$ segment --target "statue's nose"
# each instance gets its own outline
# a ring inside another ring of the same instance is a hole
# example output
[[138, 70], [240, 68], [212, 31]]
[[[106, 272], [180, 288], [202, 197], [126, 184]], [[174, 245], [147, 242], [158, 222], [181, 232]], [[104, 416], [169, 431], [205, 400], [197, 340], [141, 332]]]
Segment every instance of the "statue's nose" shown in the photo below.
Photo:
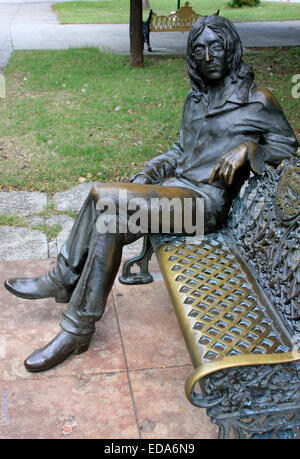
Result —
[[206, 47], [205, 50], [205, 61], [208, 62], [212, 60], [212, 56], [210, 52], [209, 47]]

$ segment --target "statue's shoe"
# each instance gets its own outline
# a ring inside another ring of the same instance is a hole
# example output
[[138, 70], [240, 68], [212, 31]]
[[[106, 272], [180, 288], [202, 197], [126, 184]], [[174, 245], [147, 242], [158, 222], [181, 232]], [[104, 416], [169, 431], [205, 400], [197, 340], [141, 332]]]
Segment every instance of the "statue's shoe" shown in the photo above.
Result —
[[85, 336], [80, 336], [72, 334], [62, 330], [54, 339], [43, 348], [35, 351], [25, 360], [24, 364], [27, 370], [31, 372], [37, 372], [47, 370], [57, 365], [66, 359], [71, 353], [78, 354], [82, 353], [88, 350], [91, 339], [91, 335]]
[[72, 290], [64, 287], [60, 287], [49, 280], [48, 280], [47, 276], [40, 276], [42, 277], [30, 278], [14, 278], [6, 280], [4, 283], [5, 288], [10, 292], [15, 295], [22, 298], [28, 299], [32, 299], [55, 298], [56, 302], [61, 303], [68, 303], [72, 294]]

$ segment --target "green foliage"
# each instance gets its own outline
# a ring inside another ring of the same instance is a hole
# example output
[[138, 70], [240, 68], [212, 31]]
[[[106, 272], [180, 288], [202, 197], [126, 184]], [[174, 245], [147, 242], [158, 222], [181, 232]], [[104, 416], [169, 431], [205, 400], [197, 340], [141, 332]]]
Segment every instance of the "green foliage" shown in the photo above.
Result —
[[51, 241], [55, 239], [63, 228], [59, 225], [50, 226], [44, 223], [39, 225], [31, 225], [27, 224], [26, 218], [22, 217], [15, 216], [11, 215], [3, 214], [0, 217], [0, 226], [7, 226], [26, 227], [32, 230], [37, 230], [44, 233], [47, 239], [47, 241]]
[[[288, 2], [273, 2], [265, 1], [260, 4], [258, 8], [233, 8], [228, 5], [228, 0], [189, 0], [190, 5], [196, 13], [203, 15], [212, 15], [220, 8], [220, 15], [234, 22], [245, 21], [276, 21], [300, 19], [300, 4]], [[129, 0], [124, 1], [116, 0], [103, 0], [85, 1], [76, 0], [75, 2], [71, 1], [53, 4], [53, 8], [61, 24], [108, 23], [129, 23]], [[177, 0], [150, 0], [151, 9], [158, 15], [167, 15], [176, 9], [177, 4]], [[148, 18], [149, 10], [143, 10], [143, 16], [145, 20]], [[185, 0], [180, 3], [183, 7]]]
[[25, 227], [26, 225], [26, 219], [22, 217], [15, 216], [6, 214], [2, 214], [1, 216], [0, 214], [0, 226], [16, 226]]
[[227, 4], [233, 8], [240, 8], [245, 6], [249, 7], [253, 7], [257, 6], [261, 3], [260, 0], [233, 0]]
[[32, 230], [36, 230], [44, 233], [46, 237], [48, 242], [49, 242], [55, 239], [58, 235], [62, 229], [63, 228], [59, 225], [57, 225], [49, 226], [45, 224], [41, 224], [39, 225], [31, 225], [29, 228]]

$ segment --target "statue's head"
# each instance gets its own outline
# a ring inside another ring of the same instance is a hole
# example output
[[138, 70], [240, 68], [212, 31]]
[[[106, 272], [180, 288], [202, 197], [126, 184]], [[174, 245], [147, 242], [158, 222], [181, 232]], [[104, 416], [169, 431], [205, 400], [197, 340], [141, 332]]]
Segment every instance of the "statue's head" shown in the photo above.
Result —
[[192, 86], [202, 87], [204, 82], [209, 84], [217, 81], [229, 74], [234, 82], [238, 78], [242, 78], [245, 74], [245, 69], [241, 62], [243, 49], [240, 38], [234, 26], [230, 21], [223, 17], [215, 15], [211, 16], [204, 16], [199, 18], [192, 28], [189, 34], [187, 46], [187, 65], [190, 77], [192, 82]]

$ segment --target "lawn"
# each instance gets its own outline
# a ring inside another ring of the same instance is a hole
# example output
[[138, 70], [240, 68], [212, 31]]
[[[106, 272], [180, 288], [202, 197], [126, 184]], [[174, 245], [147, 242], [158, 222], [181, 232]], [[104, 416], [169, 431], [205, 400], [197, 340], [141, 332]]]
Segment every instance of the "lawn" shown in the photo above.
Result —
[[[285, 20], [291, 20], [300, 19], [300, 4], [294, 3], [266, 2], [263, 1], [259, 7], [232, 8], [228, 6], [228, 0], [190, 0], [190, 4], [196, 12], [202, 15], [209, 15], [213, 14], [220, 8], [220, 14], [235, 22], [242, 21], [262, 21]], [[53, 9], [57, 13], [59, 20], [62, 24], [93, 23], [129, 23], [129, 0], [102, 0], [100, 1], [82, 1], [58, 3], [53, 5]], [[175, 10], [177, 6], [177, 0], [150, 0], [151, 7], [156, 14], [161, 15], [166, 15]], [[144, 20], [148, 17], [150, 11], [144, 11]], [[186, 1], [181, 0], [181, 7]]]
[[[144, 167], [147, 160], [167, 150], [178, 137], [183, 104], [189, 88], [189, 83], [184, 58], [145, 58], [145, 67], [137, 69], [130, 68], [128, 56], [119, 56], [102, 53], [96, 48], [55, 51], [15, 51], [5, 69], [7, 98], [0, 100], [1, 123], [0, 128], [0, 190], [11, 190], [25, 189], [46, 191], [50, 193], [71, 187], [83, 181], [103, 181], [124, 179]], [[296, 48], [259, 49], [245, 55], [245, 61], [255, 68], [258, 83], [271, 89], [279, 100], [295, 130], [300, 133], [299, 101], [292, 98], [292, 75], [299, 73], [299, 61], [300, 47]]]

